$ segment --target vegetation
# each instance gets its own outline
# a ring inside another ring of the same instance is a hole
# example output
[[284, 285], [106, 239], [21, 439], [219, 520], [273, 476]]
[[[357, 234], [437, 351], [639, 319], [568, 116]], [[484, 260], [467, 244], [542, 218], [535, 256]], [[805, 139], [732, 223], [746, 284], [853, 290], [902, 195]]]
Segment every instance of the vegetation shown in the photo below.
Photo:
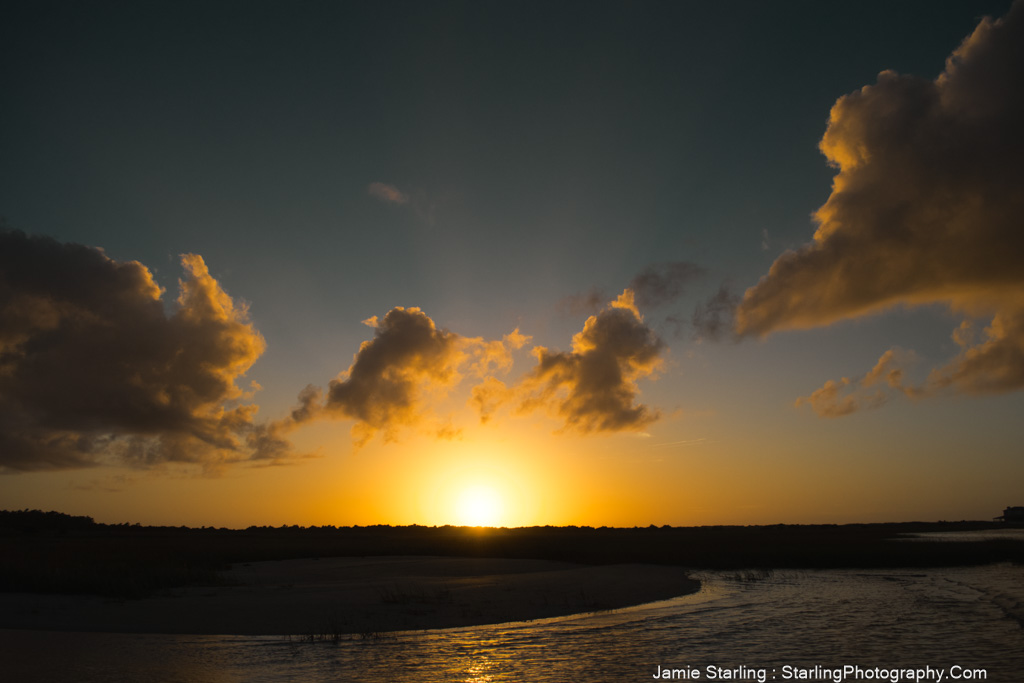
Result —
[[[141, 597], [182, 585], [224, 585], [220, 572], [233, 563], [313, 557], [396, 555], [422, 555], [560, 560], [591, 564], [638, 563], [670, 564], [697, 569], [736, 570], [738, 579], [755, 580], [768, 570], [787, 568], [855, 568], [953, 566], [1008, 562], [1024, 563], [1024, 542], [1005, 540], [965, 542], [899, 541], [899, 534], [932, 531], [956, 531], [1005, 528], [1006, 524], [960, 522], [830, 525], [599, 528], [583, 527], [543, 527], [484, 529], [465, 527], [382, 526], [354, 527], [250, 527], [244, 530], [99, 524], [88, 518], [35, 510], [0, 511], [0, 590], [58, 593], [86, 593], [121, 598]], [[410, 600], [420, 597], [404, 587], [381, 599]]]

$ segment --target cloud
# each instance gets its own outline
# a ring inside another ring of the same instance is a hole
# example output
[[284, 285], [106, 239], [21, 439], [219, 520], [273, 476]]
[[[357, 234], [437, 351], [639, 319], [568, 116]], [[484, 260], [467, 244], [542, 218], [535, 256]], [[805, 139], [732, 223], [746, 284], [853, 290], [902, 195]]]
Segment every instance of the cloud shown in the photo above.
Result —
[[514, 398], [514, 393], [505, 383], [493, 377], [487, 377], [481, 383], [473, 387], [469, 404], [479, 413], [481, 424], [486, 424], [501, 406]]
[[[662, 364], [663, 343], [645, 323], [635, 303], [635, 294], [628, 289], [601, 312], [588, 318], [582, 331], [573, 336], [572, 352], [560, 352], [537, 346], [533, 351], [538, 364], [513, 391], [521, 413], [545, 408], [563, 420], [565, 429], [582, 432], [609, 431], [637, 431], [659, 418], [658, 412], [636, 402], [638, 391], [635, 381], [654, 374]], [[502, 387], [494, 382], [479, 388], [473, 399], [482, 408], [482, 416], [488, 416], [502, 400]]]
[[367, 190], [370, 195], [382, 201], [403, 205], [409, 202], [409, 196], [402, 192], [396, 187], [389, 184], [378, 182], [369, 183]]
[[[632, 292], [638, 308], [648, 310], [673, 302], [684, 293], [686, 285], [704, 275], [705, 269], [690, 262], [678, 261], [653, 264], [646, 267], [631, 279], [627, 287]], [[591, 287], [588, 291], [567, 296], [559, 302], [558, 309], [571, 315], [593, 314], [602, 310], [609, 297], [607, 293], [597, 287]]]
[[362, 344], [348, 371], [329, 383], [324, 405], [325, 411], [357, 420], [353, 432], [358, 443], [364, 443], [380, 430], [384, 431], [386, 439], [393, 439], [396, 428], [418, 422], [420, 411], [420, 394], [428, 387], [449, 388], [459, 380], [458, 368], [466, 357], [457, 335], [436, 327], [433, 321], [418, 308], [395, 307], [381, 319], [373, 317], [363, 322], [375, 330], [375, 338]]
[[704, 274], [704, 268], [688, 262], [669, 262], [648, 266], [631, 280], [628, 287], [633, 293], [637, 307], [646, 310], [670, 303], [682, 294], [686, 285]]
[[950, 387], [969, 394], [987, 394], [1007, 392], [1024, 388], [1024, 301], [1019, 300], [1001, 308], [984, 332], [984, 339], [976, 344], [971, 343], [973, 328], [969, 320], [954, 332], [953, 337], [962, 347], [961, 353], [943, 367], [933, 370], [928, 379], [927, 389], [933, 393]]
[[798, 407], [805, 404], [811, 405], [819, 417], [838, 417], [850, 414], [860, 409], [862, 402], [855, 396], [843, 393], [845, 389], [851, 385], [851, 381], [844, 377], [839, 382], [829, 380], [820, 388], [807, 397], [799, 397], [794, 404]]
[[736, 330], [742, 335], [762, 336], [778, 330], [810, 328], [899, 306], [943, 303], [967, 319], [992, 318], [985, 338], [933, 373], [921, 390], [929, 394], [946, 387], [973, 393], [1006, 392], [1024, 387], [1024, 304], [1019, 293], [1024, 284], [1024, 139], [1024, 2], [1016, 2], [1005, 17], [997, 21], [986, 18], [948, 59], [944, 71], [934, 81], [882, 71], [876, 83], [839, 99], [832, 108], [828, 127], [819, 147], [837, 171], [829, 199], [813, 214], [818, 226], [811, 243], [781, 255], [758, 284], [747, 290], [736, 312]]
[[373, 182], [366, 187], [369, 195], [381, 201], [404, 206], [415, 214], [418, 219], [428, 226], [434, 227], [439, 209], [443, 207], [447, 200], [445, 196], [437, 197], [428, 195], [425, 191], [418, 189], [411, 192], [404, 192], [393, 185], [380, 182]]
[[[264, 453], [269, 457], [277, 457], [285, 435], [299, 425], [315, 419], [330, 418], [355, 420], [352, 432], [356, 445], [363, 445], [380, 432], [386, 441], [394, 441], [402, 428], [415, 427], [429, 420], [431, 414], [429, 398], [440, 399], [449, 392], [468, 374], [483, 378], [495, 372], [507, 372], [512, 364], [511, 352], [530, 342], [530, 338], [517, 329], [500, 340], [464, 337], [436, 326], [433, 320], [419, 308], [394, 307], [381, 320], [375, 316], [363, 322], [374, 330], [374, 338], [362, 343], [349, 368], [330, 381], [325, 393], [315, 386], [307, 386], [299, 396], [299, 404], [286, 419], [272, 424], [266, 429]], [[432, 430], [440, 438], [455, 438], [460, 431], [446, 423]]]
[[735, 310], [740, 301], [740, 296], [733, 291], [728, 283], [722, 283], [716, 293], [710, 297], [703, 303], [696, 306], [691, 318], [695, 339], [702, 340], [719, 341], [728, 336], [733, 336]]
[[849, 414], [861, 409], [877, 407], [888, 401], [891, 395], [898, 393], [915, 399], [933, 396], [952, 391], [975, 395], [1003, 393], [1024, 387], [1024, 306], [1006, 308], [996, 315], [991, 325], [985, 328], [983, 339], [979, 341], [973, 323], [965, 320], [951, 335], [962, 351], [943, 366], [932, 369], [924, 382], [913, 384], [907, 381], [905, 368], [917, 360], [915, 352], [894, 348], [885, 352], [873, 368], [857, 383], [844, 378], [838, 382], [830, 381], [810, 396], [797, 399], [796, 405], [810, 404], [820, 417], [834, 417]]
[[210, 274], [201, 256], [188, 253], [180, 258], [186, 276], [179, 281], [179, 295], [168, 314], [161, 289], [142, 263], [113, 261], [97, 249], [3, 230], [0, 234], [0, 467], [7, 472], [85, 467], [113, 460], [141, 466], [170, 462], [199, 463], [210, 469], [246, 457], [244, 446], [257, 406], [239, 403], [248, 397], [236, 384], [263, 352], [266, 343], [249, 321], [247, 307], [232, 300]]
[[261, 457], [272, 460], [288, 456], [287, 434], [305, 423], [322, 419], [353, 419], [352, 437], [359, 447], [380, 434], [386, 442], [397, 440], [404, 429], [419, 428], [439, 438], [457, 438], [461, 431], [447, 419], [436, 415], [433, 408], [467, 378], [475, 379], [468, 402], [486, 424], [501, 407], [513, 405], [520, 414], [544, 408], [564, 420], [564, 428], [581, 432], [638, 430], [658, 418], [658, 412], [636, 402], [636, 380], [652, 375], [661, 366], [662, 343], [644, 322], [629, 289], [598, 314], [587, 319], [583, 330], [574, 336], [572, 352], [556, 352], [540, 346], [532, 350], [538, 364], [517, 382], [507, 383], [496, 376], [511, 372], [514, 352], [530, 343], [532, 338], [517, 329], [498, 340], [462, 336], [438, 326], [421, 308], [394, 307], [382, 318], [373, 317], [363, 322], [375, 330], [373, 338], [362, 343], [349, 368], [329, 383], [326, 392], [310, 385], [299, 396], [298, 406], [285, 419], [253, 429], [253, 447]]
[[567, 296], [558, 302], [557, 308], [561, 313], [573, 316], [587, 315], [599, 312], [608, 300], [607, 294], [600, 288], [593, 286], [588, 291], [580, 293], [575, 293]]
[[916, 362], [917, 358], [913, 351], [894, 348], [885, 352], [879, 359], [873, 369], [856, 381], [845, 377], [837, 381], [829, 380], [820, 388], [808, 396], [798, 398], [795, 402], [795, 406], [810, 405], [819, 417], [839, 417], [851, 414], [860, 410], [876, 408], [886, 403], [894, 391], [916, 398], [925, 394], [925, 390], [907, 385], [905, 381], [905, 369], [907, 365]]

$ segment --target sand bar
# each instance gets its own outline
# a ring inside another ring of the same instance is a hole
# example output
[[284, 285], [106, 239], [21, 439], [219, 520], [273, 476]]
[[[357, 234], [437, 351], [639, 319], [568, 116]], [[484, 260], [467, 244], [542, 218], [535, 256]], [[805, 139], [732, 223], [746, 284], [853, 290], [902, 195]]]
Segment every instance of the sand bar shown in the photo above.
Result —
[[442, 628], [544, 618], [635, 605], [692, 593], [700, 587], [682, 568], [639, 564], [596, 566], [534, 560], [434, 557], [311, 558], [235, 565], [223, 575], [233, 586], [179, 588], [145, 599], [125, 600], [83, 596], [0, 593], [0, 628], [111, 632], [246, 635], [364, 634], [390, 631]]

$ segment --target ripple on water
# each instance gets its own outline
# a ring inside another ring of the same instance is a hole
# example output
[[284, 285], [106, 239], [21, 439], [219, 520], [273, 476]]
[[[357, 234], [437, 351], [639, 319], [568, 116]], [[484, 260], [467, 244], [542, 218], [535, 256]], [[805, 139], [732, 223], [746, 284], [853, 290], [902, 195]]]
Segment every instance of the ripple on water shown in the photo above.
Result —
[[263, 637], [166, 636], [10, 631], [0, 633], [0, 651], [7, 680], [62, 681], [179, 681], [221, 683], [240, 681], [369, 681], [475, 682], [631, 681], [650, 680], [658, 665], [673, 668], [719, 666], [777, 669], [789, 666], [948, 667], [954, 664], [988, 669], [988, 681], [1019, 682], [1024, 666], [1024, 630], [1021, 626], [1024, 568], [1002, 565], [921, 571], [779, 571], [756, 580], [738, 581], [724, 573], [703, 573], [704, 588], [694, 595], [618, 611], [517, 623], [426, 632], [406, 632], [375, 639], [310, 644]]

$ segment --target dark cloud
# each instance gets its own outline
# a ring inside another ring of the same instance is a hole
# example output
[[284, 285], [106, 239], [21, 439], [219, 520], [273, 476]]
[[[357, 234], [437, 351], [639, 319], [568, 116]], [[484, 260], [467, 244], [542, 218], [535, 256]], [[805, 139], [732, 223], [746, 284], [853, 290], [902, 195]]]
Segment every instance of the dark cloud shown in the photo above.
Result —
[[[528, 343], [530, 338], [515, 330], [499, 341], [464, 337], [436, 326], [433, 320], [419, 308], [395, 307], [381, 319], [373, 317], [363, 322], [374, 329], [374, 339], [363, 342], [350, 367], [329, 383], [326, 393], [314, 386], [307, 386], [299, 396], [299, 404], [286, 419], [268, 425], [264, 432], [261, 452], [268, 458], [279, 457], [288, 450], [284, 436], [302, 423], [321, 418], [350, 419], [355, 421], [352, 431], [356, 445], [362, 445], [381, 432], [386, 442], [395, 439], [400, 429], [417, 426], [431, 418], [430, 398], [442, 398], [468, 374], [482, 378], [494, 372], [505, 372], [512, 366], [511, 352]], [[451, 424], [436, 424], [431, 432], [438, 438], [455, 439], [461, 432]]]
[[[582, 331], [574, 336], [571, 352], [560, 352], [541, 347], [534, 348], [537, 365], [514, 390], [521, 412], [546, 408], [564, 420], [565, 428], [583, 432], [637, 430], [658, 419], [658, 412], [636, 402], [638, 391], [635, 384], [638, 379], [651, 375], [660, 367], [663, 344], [645, 323], [636, 306], [633, 291], [628, 290], [598, 314], [587, 319]], [[500, 401], [502, 387], [492, 383], [481, 388], [473, 397], [487, 417]]]
[[[681, 261], [661, 263], [649, 265], [631, 279], [627, 287], [633, 294], [636, 305], [640, 309], [649, 310], [671, 303], [683, 294], [686, 286], [704, 274], [705, 270], [696, 264]], [[596, 314], [601, 311], [611, 297], [599, 287], [591, 287], [588, 291], [570, 295], [562, 299], [558, 305], [559, 310], [572, 316]]]
[[672, 302], [682, 294], [686, 285], [704, 274], [704, 269], [690, 262], [669, 262], [649, 266], [631, 280], [628, 287], [633, 293], [637, 307], [645, 311]]
[[710, 297], [704, 302], [696, 306], [691, 318], [694, 338], [700, 340], [720, 341], [728, 337], [734, 337], [734, 319], [735, 311], [741, 297], [733, 291], [728, 283], [723, 283], [715, 294]]
[[419, 309], [395, 307], [380, 320], [374, 317], [364, 322], [375, 329], [374, 339], [363, 343], [348, 371], [329, 383], [324, 406], [326, 411], [356, 420], [353, 433], [359, 443], [364, 442], [383, 429], [386, 439], [393, 438], [396, 427], [412, 424], [420, 418], [420, 392], [427, 386], [451, 387], [460, 378], [457, 369], [465, 357], [457, 335], [436, 327], [431, 319]]
[[764, 278], [746, 292], [735, 316], [739, 334], [763, 336], [776, 330], [813, 327], [898, 306], [942, 302], [968, 319], [991, 318], [984, 338], [970, 346], [916, 389], [928, 395], [945, 388], [978, 394], [1024, 389], [1024, 231], [1024, 87], [1024, 5], [1017, 1], [1002, 20], [985, 19], [950, 57], [942, 74], [933, 81], [884, 71], [876, 83], [837, 100], [819, 148], [839, 171], [828, 201], [814, 214], [818, 225], [813, 242], [779, 257]]
[[246, 307], [233, 301], [214, 280], [200, 255], [186, 254], [180, 258], [186, 275], [179, 283], [179, 295], [170, 314], [149, 269], [137, 262], [114, 262], [97, 249], [8, 231], [0, 232], [0, 467], [12, 471], [84, 467], [112, 460], [144, 466], [172, 461], [200, 463], [209, 468], [246, 457], [244, 445], [257, 407], [239, 403], [248, 397], [235, 383], [264, 351], [264, 340], [250, 323]]

